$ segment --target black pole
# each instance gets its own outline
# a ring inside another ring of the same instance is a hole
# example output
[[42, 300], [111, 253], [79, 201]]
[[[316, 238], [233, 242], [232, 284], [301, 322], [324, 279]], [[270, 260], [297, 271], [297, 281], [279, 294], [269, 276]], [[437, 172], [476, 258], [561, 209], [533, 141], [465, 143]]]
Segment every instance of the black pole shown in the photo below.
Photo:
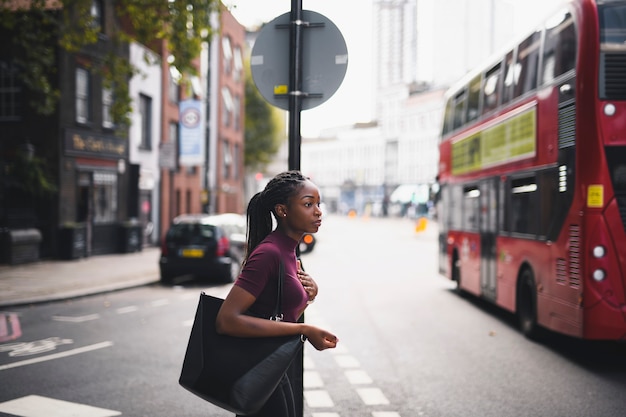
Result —
[[301, 130], [302, 92], [302, 68], [303, 64], [302, 43], [302, 0], [291, 0], [290, 23], [290, 59], [289, 102], [289, 154], [288, 165], [290, 170], [300, 170], [300, 165], [301, 157], [300, 153], [301, 143]]
[[[302, 45], [302, 0], [291, 0], [290, 23], [290, 52], [289, 85], [289, 147], [288, 166], [289, 170], [300, 170], [301, 154], [301, 132], [302, 90], [302, 68], [303, 64]], [[302, 417], [304, 413], [303, 378], [303, 367], [304, 351], [294, 361], [288, 373], [294, 394], [297, 417]], [[304, 322], [304, 314], [299, 321]], [[297, 248], [296, 253], [299, 258], [299, 252]]]

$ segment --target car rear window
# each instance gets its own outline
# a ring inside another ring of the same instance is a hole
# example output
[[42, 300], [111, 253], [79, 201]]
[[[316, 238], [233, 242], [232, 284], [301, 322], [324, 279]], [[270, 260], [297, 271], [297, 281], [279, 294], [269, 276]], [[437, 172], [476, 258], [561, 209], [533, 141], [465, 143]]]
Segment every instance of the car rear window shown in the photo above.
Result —
[[172, 226], [169, 231], [168, 234], [171, 239], [180, 240], [186, 240], [196, 238], [214, 239], [216, 233], [215, 226], [211, 225], [203, 224], [178, 224]]

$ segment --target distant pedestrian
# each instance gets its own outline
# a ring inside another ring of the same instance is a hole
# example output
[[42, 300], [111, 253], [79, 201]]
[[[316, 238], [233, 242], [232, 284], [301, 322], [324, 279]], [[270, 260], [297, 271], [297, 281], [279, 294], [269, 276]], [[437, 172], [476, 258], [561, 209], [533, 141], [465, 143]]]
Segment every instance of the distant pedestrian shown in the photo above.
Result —
[[[304, 234], [317, 232], [321, 224], [322, 212], [320, 208], [321, 199], [318, 187], [298, 171], [289, 171], [276, 175], [262, 191], [252, 197], [247, 208], [247, 251], [240, 274], [223, 304], [216, 321], [218, 332], [239, 337], [259, 337], [297, 335], [304, 335], [317, 350], [337, 347], [338, 338], [326, 330], [298, 321], [305, 309], [317, 296], [318, 286], [311, 276], [302, 269], [300, 261], [296, 259], [296, 248]], [[265, 405], [254, 417], [296, 417], [294, 394], [286, 374], [278, 387]], [[284, 266], [283, 321], [268, 320], [260, 317], [268, 317], [272, 315], [276, 300], [276, 283], [281, 260]], [[277, 225], [273, 231], [272, 215]]]

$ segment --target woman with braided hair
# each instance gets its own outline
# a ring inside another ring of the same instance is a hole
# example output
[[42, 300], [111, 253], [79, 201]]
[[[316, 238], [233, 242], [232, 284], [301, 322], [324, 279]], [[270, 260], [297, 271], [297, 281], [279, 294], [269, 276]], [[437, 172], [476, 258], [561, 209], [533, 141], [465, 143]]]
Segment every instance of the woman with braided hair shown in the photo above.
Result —
[[[317, 284], [300, 266], [295, 250], [304, 234], [317, 232], [321, 224], [320, 194], [317, 186], [298, 171], [287, 171], [275, 176], [262, 191], [252, 197], [247, 208], [247, 251], [241, 272], [224, 302], [217, 317], [216, 326], [218, 332], [239, 337], [263, 337], [295, 335], [304, 335], [317, 350], [337, 347], [338, 338], [326, 330], [298, 321], [305, 309], [316, 297], [318, 290]], [[292, 417], [296, 415], [293, 393], [286, 374], [281, 383], [265, 405], [254, 417]], [[281, 260], [284, 266], [283, 321], [268, 320], [260, 317], [271, 317], [276, 303], [276, 281]], [[273, 231], [272, 215], [277, 225]]]

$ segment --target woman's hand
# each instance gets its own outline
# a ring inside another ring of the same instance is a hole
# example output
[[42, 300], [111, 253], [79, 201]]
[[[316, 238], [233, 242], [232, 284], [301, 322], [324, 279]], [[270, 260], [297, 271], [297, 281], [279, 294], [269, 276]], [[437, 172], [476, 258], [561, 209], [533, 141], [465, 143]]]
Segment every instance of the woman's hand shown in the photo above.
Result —
[[333, 334], [325, 330], [315, 327], [316, 326], [304, 325], [307, 327], [303, 333], [307, 338], [312, 345], [319, 351], [324, 350], [330, 348], [335, 348], [338, 342], [338, 338]]
[[316, 283], [311, 276], [302, 269], [300, 260], [297, 260], [297, 272], [298, 278], [303, 286], [308, 295], [309, 301], [312, 302], [318, 294], [318, 287]]

